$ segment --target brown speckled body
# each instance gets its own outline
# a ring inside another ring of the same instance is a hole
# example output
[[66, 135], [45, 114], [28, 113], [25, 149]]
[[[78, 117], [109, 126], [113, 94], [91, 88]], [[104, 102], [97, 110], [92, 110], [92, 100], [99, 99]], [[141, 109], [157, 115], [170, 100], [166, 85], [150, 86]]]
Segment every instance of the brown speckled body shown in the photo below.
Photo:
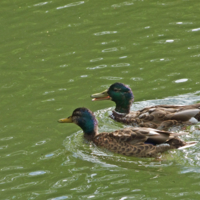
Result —
[[[161, 153], [170, 149], [176, 149], [178, 148], [186, 145], [186, 143], [181, 140], [177, 137], [176, 133], [172, 133], [165, 131], [161, 131], [153, 129], [147, 128], [142, 128], [134, 127], [132, 128], [127, 128], [108, 133], [103, 132], [97, 135], [92, 138], [92, 141], [98, 146], [104, 147], [105, 148], [115, 153], [116, 153], [128, 156], [143, 157], [155, 157], [160, 153]], [[155, 135], [150, 135], [149, 132], [152, 131], [159, 134], [161, 136], [157, 140], [158, 145], [149, 144], [145, 144], [145, 142], [148, 138], [152, 138], [154, 141]]]
[[192, 117], [196, 118], [199, 122], [200, 120], [200, 103], [185, 106], [169, 105], [163, 105], [148, 107], [138, 111], [133, 111], [127, 114], [122, 114], [118, 113], [114, 110], [113, 113], [110, 117], [115, 120], [122, 123], [135, 126], [146, 127], [156, 128], [162, 130], [166, 130], [170, 127], [174, 125], [187, 125], [191, 124], [190, 119]]
[[177, 137], [180, 135], [184, 135], [187, 133], [176, 133], [149, 128], [141, 127], [130, 127], [112, 132], [106, 133], [107, 132], [99, 133], [98, 130], [98, 123], [93, 113], [87, 108], [82, 107], [74, 110], [71, 116], [67, 118], [61, 119], [57, 122], [64, 123], [74, 123], [78, 125], [84, 131], [84, 136], [87, 140], [92, 141], [98, 146], [103, 147], [113, 152], [124, 155], [128, 156], [145, 157], [155, 157], [159, 154], [170, 149], [184, 148], [192, 146], [196, 144], [196, 141], [190, 142], [184, 142]]

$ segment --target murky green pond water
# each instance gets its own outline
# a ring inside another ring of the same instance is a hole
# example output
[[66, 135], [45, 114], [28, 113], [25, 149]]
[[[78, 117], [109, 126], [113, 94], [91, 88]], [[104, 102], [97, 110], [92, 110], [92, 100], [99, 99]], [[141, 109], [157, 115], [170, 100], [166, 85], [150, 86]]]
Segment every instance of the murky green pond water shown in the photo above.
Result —
[[[91, 102], [90, 94], [103, 90], [116, 81], [130, 85], [135, 95], [135, 103], [131, 109], [139, 109], [145, 106], [157, 104], [191, 104], [200, 100], [200, 83], [199, 79], [200, 55], [200, 2], [184, 0], [162, 0], [94, 1], [89, 0], [83, 1], [41, 1], [37, 0], [29, 1], [22, 0], [14, 1], [1, 0], [0, 5], [0, 44], [0, 100], [0, 195], [2, 200], [20, 199], [52, 200], [75, 199], [111, 199], [115, 200], [136, 199], [154, 200], [159, 199], [200, 199], [200, 143], [191, 148], [180, 151], [172, 151], [164, 154], [160, 161], [150, 159], [126, 157], [114, 154], [91, 145], [82, 138], [82, 133], [78, 126], [71, 124], [58, 124], [57, 119], [69, 116], [76, 107], [84, 106], [94, 111], [99, 122], [99, 131], [109, 131], [123, 128], [121, 124], [114, 122], [108, 118], [108, 113], [114, 106], [113, 102]], [[193, 131], [191, 126], [191, 134], [182, 138], [186, 140], [200, 140], [200, 131]]]

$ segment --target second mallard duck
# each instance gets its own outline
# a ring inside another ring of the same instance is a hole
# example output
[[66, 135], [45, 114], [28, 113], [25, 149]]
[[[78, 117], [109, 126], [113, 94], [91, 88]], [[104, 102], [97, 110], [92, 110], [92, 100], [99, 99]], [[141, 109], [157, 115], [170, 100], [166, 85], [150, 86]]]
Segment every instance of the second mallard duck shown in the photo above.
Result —
[[57, 122], [64, 123], [74, 123], [78, 125], [84, 131], [84, 136], [87, 140], [92, 141], [97, 145], [105, 148], [113, 152], [121, 154], [128, 156], [145, 157], [157, 157], [161, 153], [166, 151], [170, 149], [179, 149], [189, 147], [194, 145], [197, 143], [196, 141], [186, 142], [183, 141], [178, 138], [178, 135], [182, 135], [187, 133], [173, 133], [165, 131], [162, 131], [150, 128], [132, 127], [114, 131], [115, 132], [106, 132], [98, 133], [98, 124], [96, 119], [92, 112], [88, 109], [83, 107], [84, 108], [78, 108], [74, 110], [71, 116], [67, 118], [61, 119]]
[[[191, 105], [182, 106], [174, 105], [160, 105], [148, 107], [138, 111], [130, 111], [130, 108], [134, 99], [132, 91], [128, 86], [122, 83], [114, 83], [106, 90], [101, 93], [91, 95], [93, 101], [102, 100], [111, 100], [115, 102], [116, 106], [112, 113], [110, 117], [117, 121], [127, 124], [135, 126], [146, 127], [156, 128], [162, 130], [167, 130], [170, 126], [177, 125], [182, 125], [186, 124], [187, 125], [200, 121], [200, 103], [195, 104]], [[190, 120], [193, 119], [193, 123], [192, 120]]]

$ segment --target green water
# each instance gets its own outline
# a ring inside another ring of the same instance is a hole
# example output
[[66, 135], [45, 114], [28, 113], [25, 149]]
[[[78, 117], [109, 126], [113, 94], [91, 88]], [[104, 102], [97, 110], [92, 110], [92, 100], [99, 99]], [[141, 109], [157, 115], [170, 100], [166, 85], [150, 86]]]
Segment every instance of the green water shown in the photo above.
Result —
[[[13, 1], [1, 0], [0, 5], [0, 44], [0, 112], [0, 196], [2, 200], [33, 199], [39, 200], [88, 199], [108, 199], [112, 200], [139, 199], [149, 200], [164, 199], [199, 199], [200, 193], [199, 187], [200, 183], [200, 143], [194, 147], [180, 151], [172, 151], [164, 154], [161, 160], [157, 160], [126, 157], [114, 154], [91, 145], [82, 138], [82, 133], [79, 128], [73, 124], [57, 124], [57, 119], [69, 116], [76, 107], [84, 106], [94, 111], [99, 122], [99, 131], [112, 131], [123, 127], [123, 125], [115, 122], [108, 118], [108, 112], [114, 108], [113, 102], [91, 102], [90, 94], [102, 91], [117, 81], [127, 84], [132, 88], [135, 96], [135, 103], [132, 108], [136, 110], [150, 105], [161, 104], [191, 104], [200, 100], [199, 78], [200, 54], [199, 36], [200, 32], [200, 2], [183, 0], [159, 1], [148, 0], [108, 1], [68, 1], [27, 1], [23, 0]], [[193, 133], [183, 138], [185, 140], [200, 140], [200, 131], [193, 131]]]

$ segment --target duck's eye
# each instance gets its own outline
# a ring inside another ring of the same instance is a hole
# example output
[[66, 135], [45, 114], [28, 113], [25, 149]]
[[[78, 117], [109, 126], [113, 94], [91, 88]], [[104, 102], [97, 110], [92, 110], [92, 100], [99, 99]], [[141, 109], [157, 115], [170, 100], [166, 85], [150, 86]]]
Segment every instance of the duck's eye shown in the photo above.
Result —
[[119, 92], [120, 90], [121, 89], [114, 88], [114, 90], [115, 92]]
[[77, 117], [81, 116], [81, 113], [80, 112], [76, 112], [72, 115], [74, 116], [78, 116]]

